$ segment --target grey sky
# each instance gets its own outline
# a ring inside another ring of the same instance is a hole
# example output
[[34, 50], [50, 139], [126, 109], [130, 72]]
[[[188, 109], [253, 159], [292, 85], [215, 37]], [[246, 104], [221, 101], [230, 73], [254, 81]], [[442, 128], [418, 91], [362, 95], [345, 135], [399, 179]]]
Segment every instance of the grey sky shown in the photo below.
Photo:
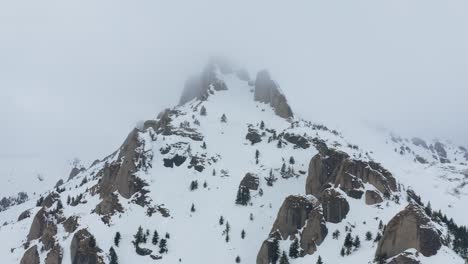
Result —
[[465, 105], [468, 95], [468, 15], [468, 2], [423, 0], [403, 1], [253, 1], [159, 1], [153, 0], [119, 1], [36, 1], [0, 1], [0, 121], [2, 125], [0, 157], [1, 173], [37, 170], [53, 174], [64, 173], [67, 161], [76, 156], [87, 162], [106, 155], [119, 146], [132, 126], [139, 120], [153, 118], [159, 111], [176, 103], [186, 77], [198, 69], [211, 54], [225, 54], [253, 70], [268, 67], [287, 95], [294, 111], [309, 119], [333, 124], [353, 120], [368, 120], [388, 127], [402, 134], [446, 138], [468, 146], [468, 110]]

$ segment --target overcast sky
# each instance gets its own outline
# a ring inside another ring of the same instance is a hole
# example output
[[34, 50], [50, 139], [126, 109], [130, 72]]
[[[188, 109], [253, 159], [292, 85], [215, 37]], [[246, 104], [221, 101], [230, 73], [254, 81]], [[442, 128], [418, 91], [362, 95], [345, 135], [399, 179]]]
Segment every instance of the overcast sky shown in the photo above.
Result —
[[78, 156], [86, 162], [105, 156], [117, 148], [137, 121], [152, 118], [164, 108], [176, 104], [186, 77], [200, 68], [211, 54], [224, 54], [254, 71], [267, 67], [284, 90], [295, 112], [312, 120], [333, 124], [366, 121], [385, 126], [404, 135], [446, 138], [459, 144], [468, 145], [468, 28], [468, 1], [399, 0], [387, 1], [168, 1], [148, 0], [126, 1], [116, 0], [44, 1], [25, 0], [21, 1], [0, 1], [0, 168], [0, 173], [12, 175], [36, 171], [46, 174], [68, 173], [67, 161]]

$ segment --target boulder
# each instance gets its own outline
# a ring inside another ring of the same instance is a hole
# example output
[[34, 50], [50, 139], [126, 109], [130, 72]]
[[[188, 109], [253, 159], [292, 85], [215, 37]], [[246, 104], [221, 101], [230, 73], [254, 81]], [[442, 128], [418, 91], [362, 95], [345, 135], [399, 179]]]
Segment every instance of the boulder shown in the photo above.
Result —
[[323, 210], [323, 214], [326, 221], [333, 223], [338, 223], [345, 219], [350, 209], [349, 205], [345, 197], [339, 192], [332, 188], [324, 190], [321, 195], [321, 201]]
[[48, 253], [45, 260], [45, 264], [61, 264], [62, 262], [63, 255], [63, 251], [61, 247], [60, 246], [56, 244]]
[[367, 205], [372, 205], [380, 203], [384, 202], [383, 201], [383, 199], [380, 194], [376, 191], [371, 190], [367, 190], [365, 193], [365, 201]]
[[258, 190], [259, 184], [259, 179], [258, 175], [251, 173], [247, 173], [242, 180], [239, 187], [244, 187], [250, 190]]
[[104, 264], [103, 258], [98, 254], [103, 251], [95, 244], [96, 242], [92, 235], [89, 231], [85, 229], [80, 229], [82, 230], [77, 231], [73, 237], [70, 247], [71, 263], [76, 264]]
[[44, 199], [40, 205], [40, 206], [50, 208], [56, 201], [60, 199], [60, 195], [56, 192], [54, 191], [50, 193]]
[[37, 248], [37, 245], [34, 245], [34, 246], [28, 249], [23, 255], [23, 256], [20, 261], [20, 264], [40, 264], [40, 260]]
[[268, 71], [264, 70], [258, 73], [256, 77], [255, 86], [254, 97], [255, 101], [268, 104], [272, 107], [277, 115], [283, 118], [289, 118], [293, 117], [293, 113], [284, 95], [276, 82], [272, 80]]
[[425, 256], [428, 257], [435, 255], [442, 245], [440, 234], [431, 220], [425, 213], [423, 208], [411, 202], [407, 207], [392, 218], [386, 227], [382, 238], [379, 242], [376, 253], [376, 257], [393, 257], [409, 249], [415, 249]]
[[95, 212], [100, 215], [103, 216], [102, 219], [104, 223], [109, 224], [111, 218], [115, 213], [119, 212], [123, 212], [123, 208], [121, 204], [120, 205], [118, 197], [116, 194], [112, 193], [103, 198], [101, 202], [95, 206]]
[[164, 166], [167, 167], [173, 168], [174, 166], [174, 165], [178, 167], [181, 165], [186, 161], [187, 157], [177, 154], [170, 158], [165, 158], [163, 159], [164, 163]]

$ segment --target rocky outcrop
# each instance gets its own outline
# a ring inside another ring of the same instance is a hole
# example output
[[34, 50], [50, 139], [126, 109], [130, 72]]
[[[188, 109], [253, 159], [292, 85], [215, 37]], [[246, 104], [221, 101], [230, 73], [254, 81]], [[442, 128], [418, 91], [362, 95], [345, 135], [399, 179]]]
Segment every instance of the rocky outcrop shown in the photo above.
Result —
[[345, 219], [350, 209], [349, 205], [345, 197], [339, 192], [332, 188], [330, 188], [323, 191], [321, 195], [321, 201], [323, 210], [323, 214], [326, 221], [333, 223], [338, 223]]
[[30, 210], [27, 210], [23, 212], [19, 215], [18, 220], [18, 222], [30, 217], [31, 215], [31, 214]]
[[249, 127], [248, 132], [245, 138], [251, 142], [251, 145], [253, 145], [262, 141], [262, 139], [260, 134], [257, 129], [250, 128]]
[[351, 197], [355, 198], [359, 198], [363, 195], [364, 182], [373, 185], [376, 189], [382, 193], [389, 193], [397, 191], [396, 181], [392, 174], [377, 163], [351, 159], [346, 153], [328, 148], [322, 148], [317, 155], [313, 157], [309, 165], [309, 174], [306, 181], [306, 193], [311, 194], [319, 198], [323, 190], [333, 186], [342, 190]]
[[447, 157], [447, 153], [445, 149], [445, 145], [440, 142], [436, 142], [434, 145], [434, 148], [439, 157], [440, 162], [443, 163], [450, 163], [450, 161]]
[[37, 245], [34, 245], [34, 246], [30, 248], [26, 251], [21, 259], [20, 264], [40, 264], [40, 260], [38, 252]]
[[50, 208], [54, 203], [60, 199], [60, 195], [56, 192], [54, 191], [50, 193], [44, 199], [40, 205], [40, 206]]
[[258, 175], [251, 173], [247, 173], [242, 180], [240, 184], [239, 188], [244, 187], [250, 190], [258, 190], [259, 184], [259, 179]]
[[367, 190], [365, 194], [365, 201], [367, 205], [372, 205], [380, 203], [384, 202], [383, 201], [383, 199], [380, 194], [376, 191], [371, 190]]
[[82, 168], [74, 167], [70, 172], [68, 179], [69, 180], [73, 179], [75, 177], [80, 173], [86, 170], [84, 169], [86, 168]]
[[271, 79], [270, 74], [265, 70], [258, 72], [256, 79], [255, 84], [254, 100], [256, 101], [268, 104], [272, 107], [277, 115], [283, 118], [289, 118], [293, 117], [293, 113], [290, 106], [287, 102], [286, 98], [280, 89], [277, 83]]
[[99, 254], [102, 250], [96, 245], [96, 241], [92, 235], [89, 231], [85, 229], [80, 229], [82, 230], [77, 231], [73, 237], [70, 247], [71, 263], [76, 264], [103, 264], [104, 262], [102, 258]]
[[422, 147], [426, 149], [430, 149], [429, 148], [427, 144], [424, 140], [420, 138], [415, 137], [411, 139], [411, 140], [414, 145]]
[[27, 240], [29, 241], [37, 239], [41, 237], [47, 225], [46, 210], [47, 209], [43, 208], [37, 212], [35, 216], [31, 225], [30, 230], [27, 236]]
[[385, 229], [383, 236], [378, 245], [376, 256], [388, 258], [395, 256], [409, 249], [415, 249], [425, 256], [428, 257], [435, 255], [442, 245], [439, 232], [421, 207], [412, 203], [390, 220]]
[[103, 200], [96, 207], [94, 211], [103, 216], [103, 220], [108, 220], [116, 212], [121, 211], [121, 206], [118, 201], [117, 196], [113, 193], [117, 191], [123, 198], [130, 199], [136, 193], [147, 193], [142, 189], [147, 185], [141, 179], [135, 176], [136, 172], [140, 170], [145, 170], [151, 165], [152, 153], [148, 153], [144, 151], [144, 146], [145, 142], [140, 140], [139, 135], [139, 130], [135, 128], [129, 135], [119, 150], [117, 160], [109, 164], [106, 163], [103, 169], [97, 175], [101, 178], [97, 186], [97, 192]]
[[314, 197], [310, 195], [304, 196], [297, 196], [293, 195], [287, 197], [283, 203], [279, 211], [276, 219], [270, 233], [269, 239], [265, 241], [257, 257], [257, 263], [267, 263], [270, 258], [269, 254], [271, 254], [270, 249], [271, 239], [279, 239], [284, 240], [289, 239], [293, 239], [297, 236], [300, 236], [300, 245], [306, 254], [312, 254], [317, 250], [317, 246], [322, 243], [328, 232], [323, 215], [321, 206], [318, 200]]
[[55, 245], [48, 253], [45, 260], [45, 264], [61, 264], [62, 262], [63, 255], [63, 251], [61, 247], [59, 245]]
[[77, 216], [71, 216], [67, 218], [62, 224], [66, 232], [71, 233], [75, 232], [79, 225], [78, 222], [79, 217]]
[[310, 147], [310, 143], [308, 139], [303, 136], [289, 133], [285, 133], [283, 136], [284, 139], [289, 142], [295, 145], [295, 148], [299, 148], [306, 149]]

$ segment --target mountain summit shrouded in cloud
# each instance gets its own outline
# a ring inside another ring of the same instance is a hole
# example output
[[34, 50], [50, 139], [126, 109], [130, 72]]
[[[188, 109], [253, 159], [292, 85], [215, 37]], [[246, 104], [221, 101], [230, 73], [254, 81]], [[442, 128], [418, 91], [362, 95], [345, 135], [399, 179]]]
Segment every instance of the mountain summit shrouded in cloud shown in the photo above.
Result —
[[[131, 130], [119, 148], [85, 167], [74, 161], [75, 168], [45, 192], [4, 198], [0, 221], [5, 223], [0, 230], [0, 236], [10, 238], [0, 242], [0, 253], [5, 263], [35, 264], [40, 263], [167, 263], [313, 263], [323, 261], [327, 263], [463, 263], [466, 256], [466, 215], [459, 208], [466, 202], [465, 185], [468, 159], [467, 150], [445, 142], [427, 142], [422, 139], [410, 139], [373, 131], [352, 142], [341, 132], [301, 118], [287, 98], [274, 76], [265, 71], [250, 75], [246, 70], [214, 60], [187, 81], [179, 105], [164, 110], [156, 117]], [[444, 197], [434, 197], [434, 192], [445, 192]]]

